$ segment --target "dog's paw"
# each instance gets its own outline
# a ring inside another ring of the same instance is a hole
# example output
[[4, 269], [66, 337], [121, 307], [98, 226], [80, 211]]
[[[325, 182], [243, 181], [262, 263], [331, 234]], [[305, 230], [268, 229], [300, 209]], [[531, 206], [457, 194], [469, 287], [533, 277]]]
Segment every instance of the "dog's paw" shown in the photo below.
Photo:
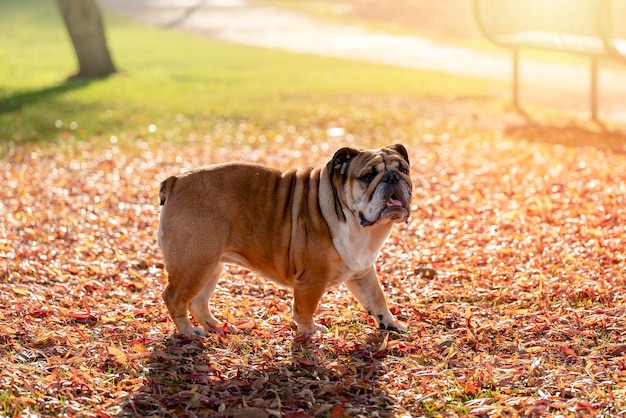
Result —
[[403, 324], [396, 321], [396, 322], [387, 325], [383, 322], [379, 322], [379, 328], [382, 330], [398, 333], [403, 333], [407, 331], [407, 327]]
[[175, 332], [172, 336], [173, 340], [185, 342], [190, 342], [195, 340], [202, 339], [207, 337], [207, 333], [201, 328], [197, 327], [190, 327], [184, 331], [179, 331]]
[[189, 337], [206, 338], [208, 335], [202, 328], [198, 327], [193, 327], [190, 334], [188, 335]]
[[312, 328], [302, 329], [298, 329], [298, 334], [301, 336], [313, 335], [319, 332], [325, 334], [330, 333], [329, 329], [325, 326], [320, 324], [315, 323]]
[[394, 324], [387, 326], [384, 328], [380, 327], [386, 331], [393, 332], [400, 334], [407, 332], [408, 330], [407, 326], [398, 322], [394, 323]]

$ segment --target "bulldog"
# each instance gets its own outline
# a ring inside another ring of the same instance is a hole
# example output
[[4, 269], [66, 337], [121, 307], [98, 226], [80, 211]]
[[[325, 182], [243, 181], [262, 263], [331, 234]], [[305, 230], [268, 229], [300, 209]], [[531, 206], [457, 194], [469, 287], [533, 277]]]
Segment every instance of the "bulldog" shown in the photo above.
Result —
[[[293, 290], [293, 318], [300, 333], [310, 333], [326, 329], [314, 322], [314, 313], [321, 297], [328, 288], [344, 283], [381, 329], [399, 332], [407, 329], [391, 314], [377, 277], [374, 262], [394, 223], [405, 222], [409, 216], [412, 192], [409, 157], [404, 145], [398, 144], [375, 150], [339, 149], [328, 163], [321, 168], [293, 169], [282, 172], [259, 165], [244, 163], [228, 163], [199, 168], [163, 181], [160, 188], [161, 212], [158, 233], [158, 243], [163, 253], [168, 276], [168, 284], [163, 293], [165, 303], [179, 333], [188, 336], [202, 336], [227, 329], [211, 313], [209, 302], [225, 263], [242, 266]], [[201, 328], [192, 327], [189, 312]]]

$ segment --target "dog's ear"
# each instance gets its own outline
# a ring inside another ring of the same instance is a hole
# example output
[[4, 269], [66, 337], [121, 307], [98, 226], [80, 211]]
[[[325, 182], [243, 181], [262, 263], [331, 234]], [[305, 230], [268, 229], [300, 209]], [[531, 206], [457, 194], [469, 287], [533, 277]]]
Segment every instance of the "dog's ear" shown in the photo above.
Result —
[[345, 147], [336, 151], [332, 159], [329, 163], [328, 170], [331, 176], [337, 176], [341, 177], [345, 176], [349, 162], [357, 155], [359, 154], [359, 151], [355, 149], [347, 147]]
[[396, 152], [402, 156], [407, 163], [410, 163], [407, 149], [401, 144], [396, 144], [386, 147]]
[[350, 162], [355, 156], [359, 154], [359, 151], [355, 149], [345, 147], [347, 148], [342, 148], [337, 151], [327, 165], [327, 171], [328, 171], [333, 192], [334, 208], [338, 219], [342, 222], [346, 222], [346, 217], [343, 211], [341, 199], [338, 193], [338, 188], [341, 187], [346, 180], [345, 176]]

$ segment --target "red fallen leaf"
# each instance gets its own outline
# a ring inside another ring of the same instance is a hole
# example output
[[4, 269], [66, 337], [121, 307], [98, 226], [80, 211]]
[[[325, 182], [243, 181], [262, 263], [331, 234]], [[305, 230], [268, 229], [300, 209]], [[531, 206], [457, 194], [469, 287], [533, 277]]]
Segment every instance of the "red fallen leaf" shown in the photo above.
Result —
[[577, 404], [576, 408], [578, 411], [583, 410], [593, 410], [602, 408], [605, 405], [601, 403], [596, 404], [592, 404], [587, 402], [582, 401], [578, 401]]
[[216, 374], [221, 375], [223, 372], [223, 370], [217, 366], [213, 364], [208, 365], [209, 369], [216, 373]]
[[67, 316], [75, 320], [80, 323], [87, 324], [93, 324], [98, 322], [98, 318], [91, 314], [91, 310], [85, 297], [82, 301], [86, 311], [85, 313], [73, 312], [66, 313], [66, 317]]
[[89, 338], [83, 331], [78, 328], [74, 328], [74, 329], [81, 337], [83, 341], [87, 341]]
[[53, 314], [53, 312], [49, 310], [41, 309], [33, 309], [35, 310], [31, 311], [30, 315], [35, 318], [45, 318]]
[[236, 324], [236, 328], [241, 330], [246, 329], [252, 329], [256, 327], [257, 325], [255, 322], [251, 321], [247, 322], [239, 322]]
[[130, 345], [131, 343], [134, 347], [136, 345], [147, 344], [153, 341], [151, 340], [153, 339], [146, 337], [141, 337], [134, 340], [130, 341]]
[[94, 292], [98, 290], [98, 287], [93, 284], [87, 284], [84, 286], [85, 290], [87, 290], [91, 292]]
[[334, 408], [331, 413], [330, 416], [330, 418], [339, 418], [342, 414], [344, 410], [345, 406], [343, 403]]
[[472, 396], [476, 395], [479, 391], [479, 390], [475, 383], [471, 382], [470, 382], [463, 385], [463, 389], [466, 395]]
[[134, 310], [134, 316], [138, 318], [142, 318], [148, 315], [148, 311], [145, 309], [138, 309]]
[[311, 360], [300, 357], [294, 356], [292, 358], [293, 361], [298, 363], [300, 365], [311, 366], [315, 365], [315, 362]]
[[289, 413], [284, 415], [284, 418], [307, 418], [311, 417], [311, 415], [305, 412], [299, 411], [297, 412]]
[[91, 310], [85, 298], [82, 299], [83, 305], [86, 309], [86, 313], [81, 313], [71, 312], [66, 314], [68, 317], [80, 320], [88, 320], [91, 315]]
[[99, 409], [97, 409], [93, 411], [96, 416], [96, 417], [101, 418], [109, 418], [113, 415], [111, 415]]
[[614, 357], [618, 357], [623, 355], [626, 354], [626, 345], [619, 345], [612, 349], [608, 354], [609, 356]]
[[568, 356], [576, 356], [576, 354], [573, 350], [568, 347], [564, 346], [559, 346], [560, 350]]

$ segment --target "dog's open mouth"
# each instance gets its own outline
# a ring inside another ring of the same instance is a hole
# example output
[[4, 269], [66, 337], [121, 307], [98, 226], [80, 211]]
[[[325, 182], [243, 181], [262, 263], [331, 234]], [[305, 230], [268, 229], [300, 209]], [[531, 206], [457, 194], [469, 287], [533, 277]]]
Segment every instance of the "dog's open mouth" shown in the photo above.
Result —
[[396, 195], [393, 195], [389, 197], [386, 203], [387, 208], [394, 207], [403, 207], [403, 205], [401, 201], [397, 199]]
[[408, 216], [408, 211], [403, 205], [401, 201], [394, 195], [392, 195], [387, 199], [386, 206], [382, 211], [379, 217], [379, 221], [382, 220], [390, 220], [396, 222], [401, 222], [405, 220]]
[[403, 222], [408, 218], [409, 213], [402, 203], [395, 194], [387, 198], [386, 205], [379, 214], [378, 218], [374, 221], [370, 221], [366, 219], [363, 213], [359, 213], [360, 218], [362, 226], [368, 226], [373, 225], [382, 221]]

